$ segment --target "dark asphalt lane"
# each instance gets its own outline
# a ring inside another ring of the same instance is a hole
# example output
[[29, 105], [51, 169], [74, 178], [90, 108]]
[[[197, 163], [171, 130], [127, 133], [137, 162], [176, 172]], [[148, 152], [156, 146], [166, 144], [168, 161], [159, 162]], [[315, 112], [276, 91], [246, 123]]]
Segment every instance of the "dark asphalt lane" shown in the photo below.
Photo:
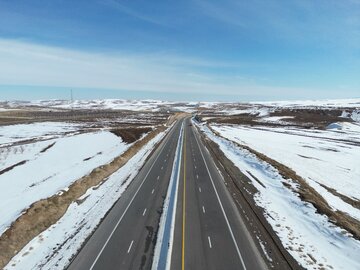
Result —
[[176, 215], [173, 250], [171, 260], [171, 270], [197, 269], [195, 270], [208, 269], [266, 269], [266, 266], [243, 222], [218, 170], [215, 165], [210, 155], [207, 151], [194, 127], [190, 125], [190, 120], [186, 118], [183, 152], [183, 162], [179, 185], [179, 190]]
[[151, 269], [151, 258], [154, 250], [155, 238], [155, 234], [158, 226], [162, 208], [172, 170], [172, 166], [182, 121], [178, 121], [161, 144], [151, 156], [139, 173], [108, 214], [72, 262], [68, 268], [70, 270], [75, 270], [104, 269], [108, 270], [115, 269]]

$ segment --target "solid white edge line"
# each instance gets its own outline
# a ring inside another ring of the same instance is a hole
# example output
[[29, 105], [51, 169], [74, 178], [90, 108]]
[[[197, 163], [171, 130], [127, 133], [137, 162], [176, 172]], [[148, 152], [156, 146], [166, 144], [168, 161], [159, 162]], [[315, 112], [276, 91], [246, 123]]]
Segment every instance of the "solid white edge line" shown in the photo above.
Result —
[[232, 230], [226, 214], [223, 206], [217, 191], [213, 180], [208, 167], [202, 151], [197, 137], [194, 132], [194, 136], [200, 151], [202, 157], [206, 168], [208, 173], [217, 198], [219, 203], [225, 219], [230, 233], [237, 252], [241, 262], [244, 269], [244, 270], [248, 269], [246, 267], [243, 259], [236, 241]]
[[132, 246], [134, 242], [134, 241], [133, 239], [128, 249], [127, 253], [130, 253]]
[[135, 198], [137, 194], [141, 188], [143, 184], [147, 178], [153, 167], [160, 156], [165, 147], [168, 143], [168, 140], [164, 143], [158, 155], [149, 169], [143, 180], [135, 193], [132, 198], [122, 215], [113, 229], [111, 233], [107, 239], [105, 243], [101, 249], [99, 253], [95, 259], [89, 270], [92, 270], [94, 267], [99, 258], [106, 247], [112, 236], [120, 223], [125, 215], [130, 206]]
[[212, 245], [210, 236], [208, 236], [209, 247], [212, 248]]

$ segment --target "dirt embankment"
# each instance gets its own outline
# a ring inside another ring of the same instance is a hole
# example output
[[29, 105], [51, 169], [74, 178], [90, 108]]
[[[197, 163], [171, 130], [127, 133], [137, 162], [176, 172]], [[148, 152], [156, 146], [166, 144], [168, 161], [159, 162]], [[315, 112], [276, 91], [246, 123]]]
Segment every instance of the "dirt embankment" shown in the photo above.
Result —
[[[320, 214], [324, 214], [328, 217], [329, 221], [351, 233], [354, 237], [356, 239], [360, 240], [360, 221], [357, 220], [348, 215], [348, 214], [341, 211], [334, 211], [329, 205], [325, 199], [313, 188], [300, 176], [294, 171], [290, 168], [263, 154], [245, 145], [233, 142], [241, 148], [245, 149], [257, 156], [261, 160], [262, 160], [273, 166], [280, 174], [284, 179], [291, 179], [298, 184], [298, 188], [295, 189], [285, 183], [283, 183], [286, 187], [290, 188], [294, 192], [298, 193], [302, 200], [311, 203], [317, 210]], [[213, 131], [217, 136], [221, 137], [220, 134], [213, 130]]]
[[99, 167], [93, 170], [90, 174], [79, 179], [70, 186], [67, 191], [52, 196], [34, 203], [15, 221], [12, 224], [0, 237], [0, 269], [2, 269], [28, 242], [55, 223], [64, 215], [71, 203], [79, 199], [90, 188], [99, 184], [120, 168], [142, 148], [146, 144], [158, 134], [166, 129], [164, 126], [160, 126], [142, 139], [136, 142], [124, 153], [116, 158], [108, 164]]
[[140, 139], [143, 134], [151, 131], [153, 129], [149, 127], [138, 128], [132, 127], [128, 127], [130, 128], [124, 128], [112, 129], [111, 132], [117, 136], [121, 137], [124, 142], [128, 143], [132, 143]]

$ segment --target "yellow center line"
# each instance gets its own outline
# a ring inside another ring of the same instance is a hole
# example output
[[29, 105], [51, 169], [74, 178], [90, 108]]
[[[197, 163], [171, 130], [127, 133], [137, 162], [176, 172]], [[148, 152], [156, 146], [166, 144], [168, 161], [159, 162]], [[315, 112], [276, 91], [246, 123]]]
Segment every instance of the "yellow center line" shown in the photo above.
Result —
[[186, 196], [186, 137], [185, 128], [184, 131], [184, 140], [183, 147], [184, 149], [183, 154], [184, 166], [184, 170], [183, 175], [184, 173], [183, 186], [183, 214], [182, 233], [182, 270], [186, 269], [185, 268], [185, 210], [186, 202], [185, 204]]

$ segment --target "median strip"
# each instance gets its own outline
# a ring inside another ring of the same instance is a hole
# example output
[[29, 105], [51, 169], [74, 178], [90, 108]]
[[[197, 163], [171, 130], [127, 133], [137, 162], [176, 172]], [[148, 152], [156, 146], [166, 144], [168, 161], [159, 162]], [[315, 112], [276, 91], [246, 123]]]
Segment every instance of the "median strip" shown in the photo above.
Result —
[[157, 269], [161, 270], [170, 269], [172, 246], [174, 234], [175, 219], [176, 211], [176, 205], [178, 193], [178, 188], [180, 172], [181, 162], [181, 156], [183, 144], [183, 124], [181, 128], [180, 134], [177, 145], [170, 181], [168, 188], [167, 195], [165, 200], [163, 210], [164, 208], [163, 214], [161, 218], [159, 227], [159, 231], [156, 244], [152, 269]]

